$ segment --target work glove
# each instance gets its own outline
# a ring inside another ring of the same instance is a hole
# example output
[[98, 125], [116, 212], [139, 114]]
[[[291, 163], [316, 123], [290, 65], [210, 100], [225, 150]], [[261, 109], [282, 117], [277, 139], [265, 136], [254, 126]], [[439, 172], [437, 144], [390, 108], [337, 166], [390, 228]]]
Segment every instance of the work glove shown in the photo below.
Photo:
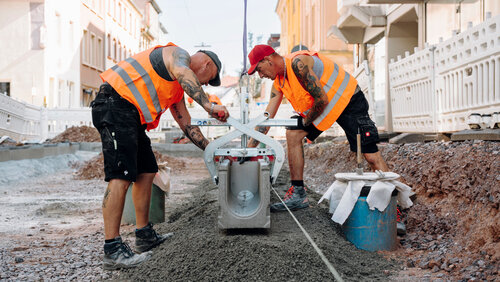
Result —
[[295, 115], [291, 117], [293, 119], [297, 119], [297, 126], [287, 126], [286, 129], [291, 130], [304, 130], [305, 132], [305, 127], [303, 123], [303, 117], [299, 115]]

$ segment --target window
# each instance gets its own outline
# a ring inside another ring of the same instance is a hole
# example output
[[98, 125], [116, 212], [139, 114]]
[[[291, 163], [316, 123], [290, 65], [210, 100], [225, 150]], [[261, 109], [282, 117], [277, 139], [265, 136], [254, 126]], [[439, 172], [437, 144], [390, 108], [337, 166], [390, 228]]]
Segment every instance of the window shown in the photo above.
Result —
[[316, 26], [315, 19], [315, 6], [313, 6], [311, 12], [311, 41], [313, 45], [315, 42], [315, 35], [316, 37], [315, 30], [315, 24]]
[[67, 83], [68, 94], [67, 103], [68, 108], [70, 108], [72, 103], [73, 94], [74, 88], [74, 83], [69, 81]]
[[36, 3], [30, 2], [30, 14], [31, 24], [30, 28], [31, 32], [31, 50], [38, 50], [42, 49], [41, 42], [41, 29], [44, 23], [44, 3]]
[[110, 35], [109, 33], [107, 36], [107, 41], [106, 43], [108, 47], [107, 50], [107, 56], [110, 57], [111, 57], [111, 52], [112, 48]]
[[132, 19], [132, 15], [133, 14], [129, 13], [129, 26], [130, 24], [129, 29], [130, 34], [132, 34], [133, 26]]
[[124, 10], [123, 23], [124, 28], [126, 31], [128, 27], [127, 24], [127, 10], [124, 6]]
[[8, 96], [12, 96], [10, 94], [10, 82], [0, 82], [0, 94], [1, 94]]
[[98, 38], [97, 41], [97, 53], [96, 51], [97, 57], [97, 67], [98, 69], [102, 69], [103, 67], [103, 57], [102, 59], [104, 52], [103, 47], [102, 38]]
[[58, 102], [56, 106], [57, 107], [61, 107], [63, 105], [63, 101], [64, 85], [65, 85], [64, 80], [59, 80], [58, 89]]
[[117, 19], [118, 23], [121, 24], [122, 22], [122, 7], [121, 3], [118, 3], [118, 10], [117, 14], [118, 12]]
[[113, 39], [113, 48], [112, 59], [116, 61], [117, 55], [116, 56], [117, 52], [117, 46], [116, 39]]
[[96, 51], [96, 36], [93, 34], [91, 34], [90, 47], [89, 46], [90, 53], [90, 57], [89, 57], [91, 61], [90, 62], [92, 66], [96, 66], [96, 58], [97, 60]]
[[89, 62], [88, 51], [89, 53], [88, 46], [88, 32], [89, 31], [85, 30], [83, 32], [82, 44], [81, 49], [82, 49], [81, 54], [83, 63], [88, 64]]
[[122, 60], [122, 47], [120, 41], [118, 44], [118, 51], [117, 60], [120, 61]]

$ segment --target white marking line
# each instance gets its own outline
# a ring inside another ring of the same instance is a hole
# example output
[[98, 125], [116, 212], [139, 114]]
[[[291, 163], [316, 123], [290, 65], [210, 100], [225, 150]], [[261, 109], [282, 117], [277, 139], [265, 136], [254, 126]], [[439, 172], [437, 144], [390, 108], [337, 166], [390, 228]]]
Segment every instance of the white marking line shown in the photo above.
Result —
[[288, 211], [297, 224], [318, 254], [332, 274], [337, 281], [342, 282], [344, 281], [340, 276], [339, 274], [333, 266], [328, 260], [323, 253], [312, 239], [310, 236], [293, 214], [288, 208], [285, 204], [284, 202], [275, 189], [271, 186], [272, 189]]

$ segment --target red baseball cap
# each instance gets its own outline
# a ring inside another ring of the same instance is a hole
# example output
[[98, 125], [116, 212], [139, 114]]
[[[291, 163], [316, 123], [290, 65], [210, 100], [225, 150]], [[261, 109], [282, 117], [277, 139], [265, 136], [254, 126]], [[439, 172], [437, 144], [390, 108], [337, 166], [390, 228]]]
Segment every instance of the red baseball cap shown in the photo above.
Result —
[[256, 45], [249, 54], [248, 57], [251, 65], [248, 71], [248, 74], [251, 75], [255, 72], [255, 69], [258, 63], [266, 57], [274, 53], [275, 53], [275, 51], [271, 46], [267, 45], [261, 45]]

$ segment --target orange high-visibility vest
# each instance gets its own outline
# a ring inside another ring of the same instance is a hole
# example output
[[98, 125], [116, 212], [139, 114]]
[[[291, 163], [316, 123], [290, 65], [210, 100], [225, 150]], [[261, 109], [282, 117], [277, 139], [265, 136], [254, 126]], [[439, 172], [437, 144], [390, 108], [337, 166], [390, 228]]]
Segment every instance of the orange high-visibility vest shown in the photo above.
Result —
[[107, 82], [116, 90], [119, 95], [133, 104], [138, 110], [140, 115], [141, 123], [146, 124], [148, 130], [158, 127], [161, 114], [173, 104], [182, 100], [184, 91], [178, 81], [168, 81], [160, 77], [153, 68], [150, 62], [149, 56], [152, 51], [157, 48], [176, 45], [171, 42], [164, 46], [156, 46], [132, 56], [112, 67], [99, 75], [103, 81]]
[[279, 87], [283, 82], [283, 76], [278, 76], [274, 82], [274, 87], [283, 93], [285, 97], [289, 100], [295, 111], [302, 116], [305, 117], [312, 107], [314, 99], [302, 86], [296, 76], [292, 68], [292, 61], [295, 56], [305, 54], [305, 55], [316, 56], [323, 62], [323, 73], [320, 79], [320, 83], [328, 97], [329, 102], [321, 115], [316, 118], [312, 123], [319, 131], [324, 131], [331, 127], [346, 107], [355, 92], [357, 85], [356, 79], [343, 70], [340, 66], [317, 52], [307, 51], [299, 51], [285, 56], [286, 72], [286, 77], [283, 88]]

